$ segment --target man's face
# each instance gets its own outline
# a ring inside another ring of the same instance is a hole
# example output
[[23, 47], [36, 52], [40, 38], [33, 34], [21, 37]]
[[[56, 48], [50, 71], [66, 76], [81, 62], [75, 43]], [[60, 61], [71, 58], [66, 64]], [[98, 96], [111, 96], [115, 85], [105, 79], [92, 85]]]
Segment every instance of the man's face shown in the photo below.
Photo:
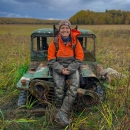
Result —
[[60, 35], [65, 38], [66, 38], [70, 35], [70, 31], [71, 31], [69, 27], [65, 25], [64, 25], [60, 27]]

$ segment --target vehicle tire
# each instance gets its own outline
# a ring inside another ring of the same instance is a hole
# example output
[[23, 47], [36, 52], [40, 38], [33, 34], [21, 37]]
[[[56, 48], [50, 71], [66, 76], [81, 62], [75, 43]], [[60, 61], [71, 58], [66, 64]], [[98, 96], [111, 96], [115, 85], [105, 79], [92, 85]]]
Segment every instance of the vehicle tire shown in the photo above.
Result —
[[22, 90], [19, 97], [18, 101], [17, 106], [20, 107], [24, 105], [26, 105], [27, 96], [27, 92], [24, 90]]

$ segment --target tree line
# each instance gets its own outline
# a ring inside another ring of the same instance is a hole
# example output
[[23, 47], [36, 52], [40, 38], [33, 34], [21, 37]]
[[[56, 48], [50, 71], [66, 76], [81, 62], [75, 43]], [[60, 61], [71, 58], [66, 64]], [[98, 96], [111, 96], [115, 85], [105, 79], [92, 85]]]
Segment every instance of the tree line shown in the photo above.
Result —
[[59, 20], [47, 20], [41, 19], [27, 18], [9, 18], [1, 17], [0, 20], [0, 24], [48, 24], [52, 25], [53, 24], [57, 24], [61, 21]]
[[[82, 24], [80, 25], [88, 24], [92, 25], [107, 24], [130, 24], [130, 13], [129, 11], [113, 10], [107, 10], [104, 12], [95, 12], [88, 10], [82, 10], [78, 12], [69, 19], [72, 24]], [[54, 24], [58, 24], [61, 20], [46, 20], [42, 19], [26, 18], [2, 18], [1, 16], [0, 20], [0, 24], [50, 24], [50, 25]]]
[[95, 12], [88, 10], [84, 11], [86, 10], [82, 10], [78, 12], [69, 19], [70, 20], [72, 24], [88, 24], [93, 25], [97, 24], [95, 25], [102, 24], [130, 24], [130, 13], [129, 11], [113, 10], [107, 10], [104, 12]]

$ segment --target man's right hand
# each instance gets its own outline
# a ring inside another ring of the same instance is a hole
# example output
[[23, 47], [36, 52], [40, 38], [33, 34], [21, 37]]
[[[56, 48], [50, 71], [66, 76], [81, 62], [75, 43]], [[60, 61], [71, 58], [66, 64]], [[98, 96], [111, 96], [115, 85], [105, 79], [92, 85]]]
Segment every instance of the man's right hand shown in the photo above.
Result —
[[69, 75], [70, 74], [70, 70], [69, 72], [67, 68], [63, 68], [65, 69], [62, 69], [61, 73], [64, 75]]

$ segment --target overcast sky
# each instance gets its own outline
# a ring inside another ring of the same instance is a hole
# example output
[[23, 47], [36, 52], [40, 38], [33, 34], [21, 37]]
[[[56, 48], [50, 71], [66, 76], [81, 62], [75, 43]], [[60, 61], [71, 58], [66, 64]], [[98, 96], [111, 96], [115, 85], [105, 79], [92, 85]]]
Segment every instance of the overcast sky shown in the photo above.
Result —
[[17, 17], [28, 18], [47, 19], [68, 19], [76, 13], [81, 10], [88, 10], [98, 12], [105, 12], [106, 9], [109, 10], [113, 9], [118, 10], [126, 11], [130, 11], [130, 0], [0, 0], [0, 17]]

